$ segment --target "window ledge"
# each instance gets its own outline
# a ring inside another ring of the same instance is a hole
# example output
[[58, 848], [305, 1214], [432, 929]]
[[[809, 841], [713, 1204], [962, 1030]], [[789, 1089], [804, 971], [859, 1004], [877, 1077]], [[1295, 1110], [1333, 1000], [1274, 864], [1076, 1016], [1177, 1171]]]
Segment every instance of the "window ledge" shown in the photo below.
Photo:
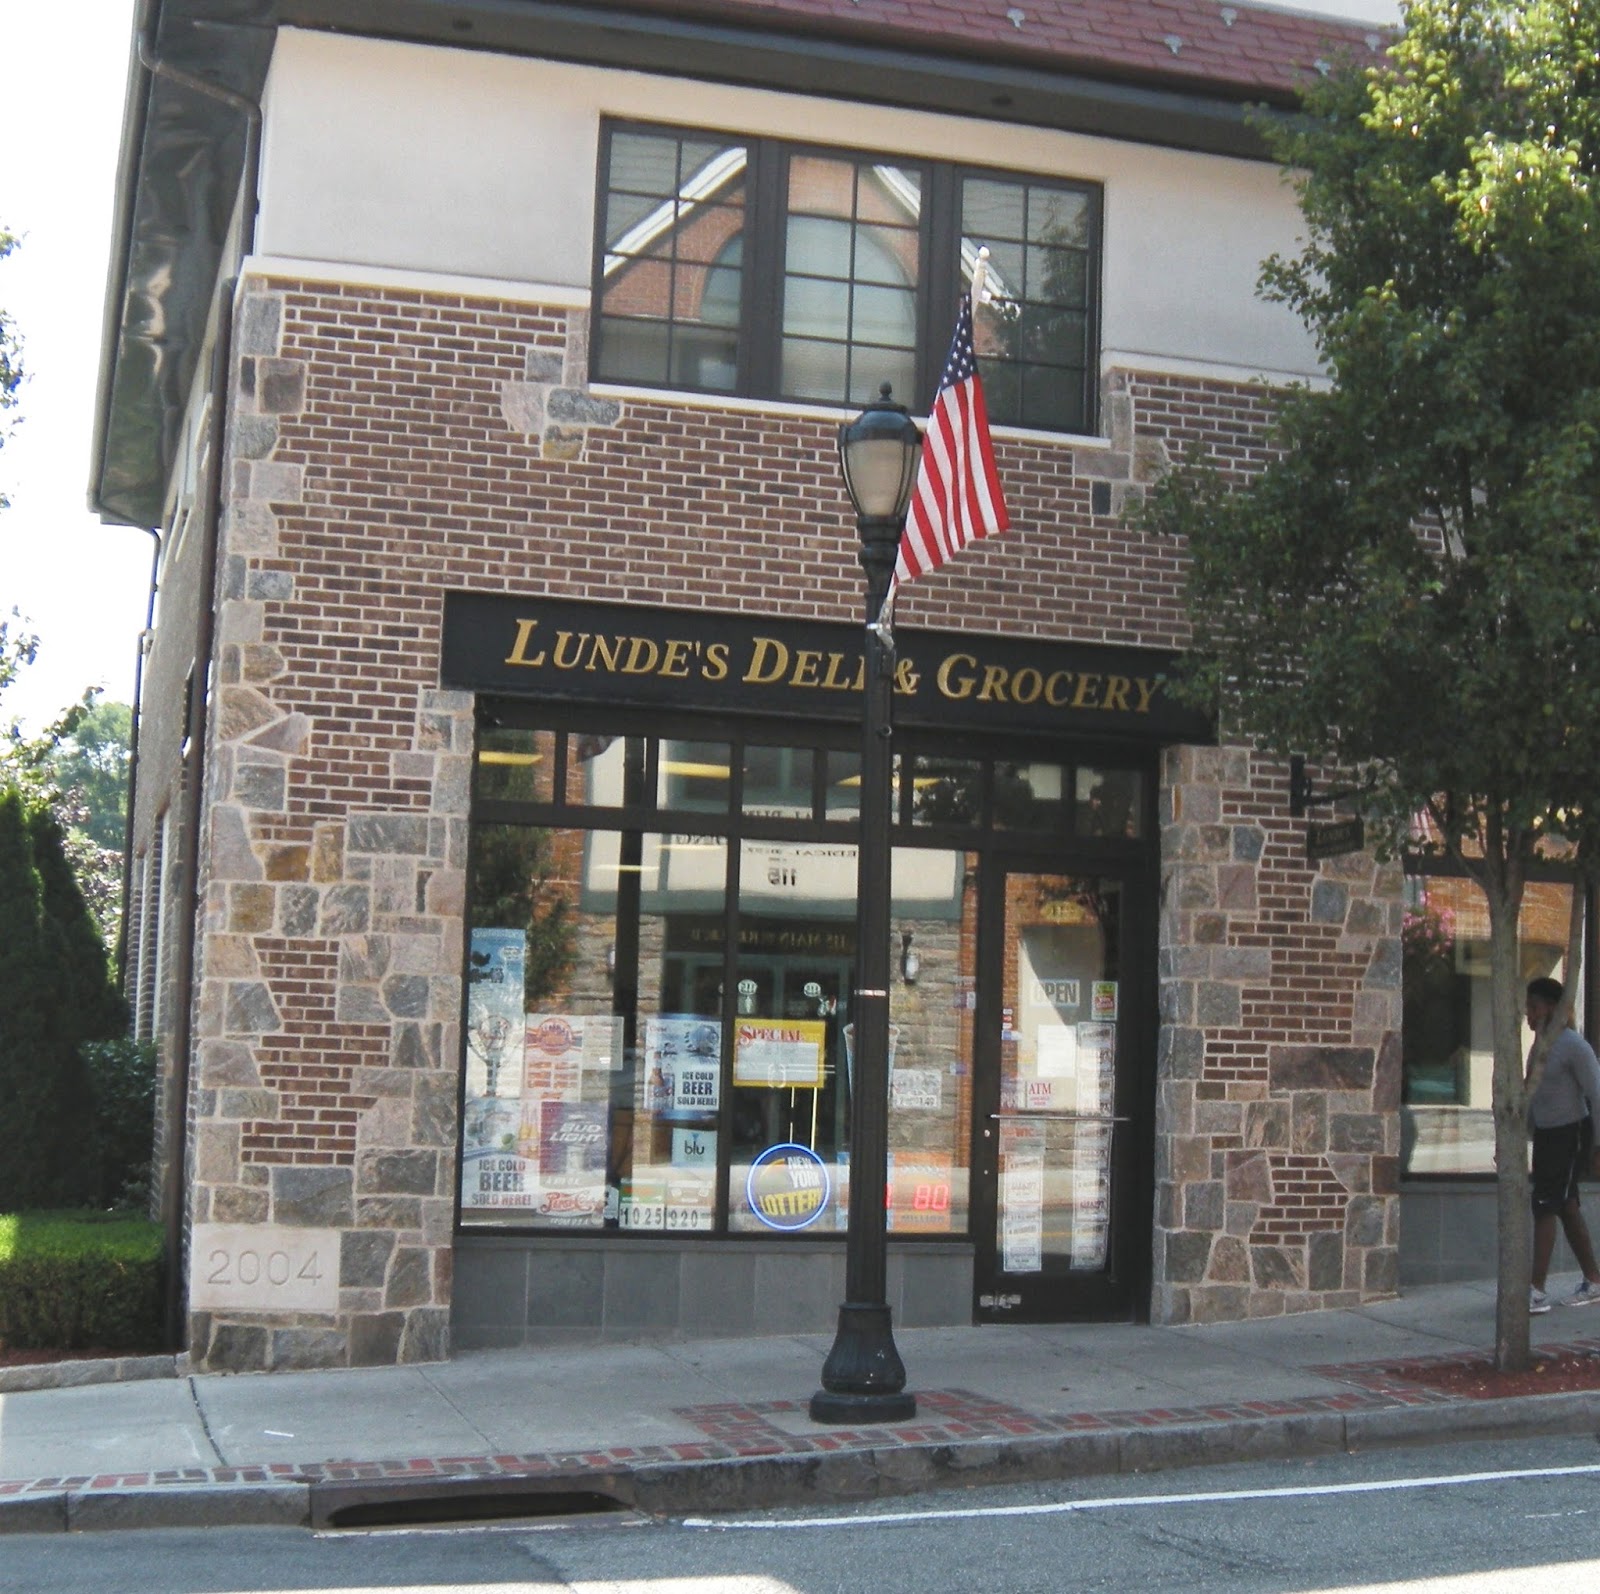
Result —
[[[758, 399], [688, 390], [637, 386], [608, 382], [592, 382], [587, 391], [593, 395], [634, 404], [693, 407], [776, 417], [809, 419], [840, 423], [853, 419], [859, 409], [816, 403]], [[1022, 442], [1051, 447], [1112, 449], [1111, 438], [1087, 434], [1063, 433], [995, 424], [991, 430], [995, 439]]]

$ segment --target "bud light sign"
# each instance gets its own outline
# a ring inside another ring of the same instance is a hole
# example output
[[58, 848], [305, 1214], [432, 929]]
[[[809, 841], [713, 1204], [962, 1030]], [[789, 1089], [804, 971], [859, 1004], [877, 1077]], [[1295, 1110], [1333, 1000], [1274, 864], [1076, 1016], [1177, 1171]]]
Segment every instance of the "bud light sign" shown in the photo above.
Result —
[[751, 1211], [765, 1226], [778, 1231], [801, 1231], [817, 1221], [829, 1204], [830, 1182], [826, 1166], [814, 1150], [796, 1143], [782, 1143], [763, 1149], [750, 1168], [747, 1180], [747, 1199]]

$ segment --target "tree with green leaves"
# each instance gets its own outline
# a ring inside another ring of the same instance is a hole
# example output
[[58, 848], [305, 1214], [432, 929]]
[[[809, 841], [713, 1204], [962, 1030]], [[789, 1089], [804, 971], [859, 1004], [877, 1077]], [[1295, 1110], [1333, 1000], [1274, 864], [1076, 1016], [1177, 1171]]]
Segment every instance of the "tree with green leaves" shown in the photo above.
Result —
[[[17, 395], [24, 376], [20, 339], [13, 324], [0, 308], [0, 446], [4, 441], [9, 429], [11, 411], [17, 403]], [[17, 239], [0, 223], [0, 260], [5, 259], [17, 246]], [[8, 501], [0, 491], [0, 509], [6, 508]]]
[[60, 790], [78, 792], [85, 812], [79, 829], [98, 848], [119, 853], [124, 846], [131, 751], [132, 711], [128, 705], [94, 696], [84, 698], [81, 712], [50, 760], [51, 777]]
[[1261, 291], [1299, 314], [1316, 344], [1327, 383], [1288, 389], [1276, 414], [1271, 462], [1252, 478], [1193, 456], [1168, 475], [1147, 504], [1147, 526], [1188, 539], [1193, 643], [1189, 689], [1221, 710], [1225, 727], [1281, 754], [1300, 751], [1361, 773], [1365, 806], [1386, 850], [1439, 855], [1474, 878], [1488, 900], [1500, 1253], [1495, 1358], [1503, 1369], [1525, 1366], [1528, 1353], [1528, 1142], [1517, 921], [1529, 868], [1553, 849], [1587, 869], [1600, 816], [1600, 127], [1600, 9], [1584, 0], [1410, 0], [1399, 37], [1378, 65], [1347, 64], [1307, 91], [1304, 118], [1268, 130], [1276, 154], [1297, 177], [1304, 250], [1265, 263]]
[[[67, 856], [107, 946], [115, 945], [120, 930], [122, 859], [130, 760], [131, 711], [125, 704], [102, 702], [98, 688], [91, 688], [41, 731], [29, 734], [18, 720], [0, 715], [0, 789], [17, 789], [32, 806], [49, 805], [63, 824]], [[0, 621], [0, 703], [8, 689], [37, 658], [40, 640], [17, 610]]]

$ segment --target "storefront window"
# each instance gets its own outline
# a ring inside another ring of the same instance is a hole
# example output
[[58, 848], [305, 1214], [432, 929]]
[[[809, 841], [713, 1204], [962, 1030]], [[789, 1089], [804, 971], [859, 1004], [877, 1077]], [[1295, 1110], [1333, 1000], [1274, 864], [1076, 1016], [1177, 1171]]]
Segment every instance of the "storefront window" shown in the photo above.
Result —
[[[1402, 1141], [1404, 1170], [1409, 1176], [1494, 1174], [1494, 1129], [1492, 1113], [1493, 1040], [1490, 1001], [1490, 963], [1487, 903], [1472, 881], [1457, 877], [1408, 876], [1403, 927], [1403, 1070]], [[1548, 975], [1563, 979], [1571, 906], [1571, 886], [1547, 881], [1527, 884], [1519, 922], [1520, 980]]]
[[[567, 801], [577, 804], [600, 807], [618, 807], [628, 800], [637, 801], [642, 792], [646, 744], [642, 738], [586, 735], [567, 737]], [[480, 793], [482, 756], [480, 752]]]
[[893, 853], [893, 928], [896, 953], [890, 986], [889, 1229], [890, 1234], [963, 1234], [968, 1231], [976, 954], [975, 933], [978, 860], [974, 853], [897, 847]]
[[1143, 783], [1139, 771], [1080, 767], [1076, 773], [1075, 829], [1079, 836], [1135, 839], [1143, 834]]
[[551, 798], [555, 767], [555, 737], [551, 732], [517, 728], [486, 727], [481, 734], [478, 754], [479, 792], [484, 799], [529, 802], [547, 801]]
[[[843, 1235], [849, 1211], [859, 768], [853, 752], [754, 737], [718, 741], [507, 728], [498, 722], [480, 729], [471, 848], [461, 1196], [462, 1224], [668, 1235]], [[916, 785], [899, 803], [892, 860], [887, 1225], [895, 1236], [968, 1233], [984, 794], [996, 781], [993, 763], [906, 752], [895, 766]], [[1070, 833], [1074, 767], [1043, 763], [1024, 766], [1037, 779], [1038, 829]], [[927, 835], [923, 792], [940, 807], [940, 826], [966, 825], [972, 847]]]
[[995, 824], [1002, 828], [1055, 831], [1065, 828], [1070, 772], [1057, 763], [1008, 762], [997, 765], [995, 779]]
[[981, 761], [923, 754], [913, 761], [913, 822], [919, 825], [976, 824], [982, 817], [984, 765]]
[[669, 741], [663, 744], [659, 775], [659, 800], [662, 807], [716, 813], [727, 811], [731, 789], [731, 749], [725, 742]]

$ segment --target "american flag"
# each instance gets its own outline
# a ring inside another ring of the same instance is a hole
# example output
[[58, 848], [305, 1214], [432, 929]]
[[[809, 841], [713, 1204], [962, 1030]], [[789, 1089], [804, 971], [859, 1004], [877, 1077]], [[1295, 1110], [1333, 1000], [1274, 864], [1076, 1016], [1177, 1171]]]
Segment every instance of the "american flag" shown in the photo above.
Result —
[[953, 554], [982, 537], [1005, 532], [1010, 522], [996, 470], [985, 403], [974, 348], [971, 299], [963, 294], [951, 347], [925, 432], [916, 481], [899, 549], [894, 585], [937, 569]]

